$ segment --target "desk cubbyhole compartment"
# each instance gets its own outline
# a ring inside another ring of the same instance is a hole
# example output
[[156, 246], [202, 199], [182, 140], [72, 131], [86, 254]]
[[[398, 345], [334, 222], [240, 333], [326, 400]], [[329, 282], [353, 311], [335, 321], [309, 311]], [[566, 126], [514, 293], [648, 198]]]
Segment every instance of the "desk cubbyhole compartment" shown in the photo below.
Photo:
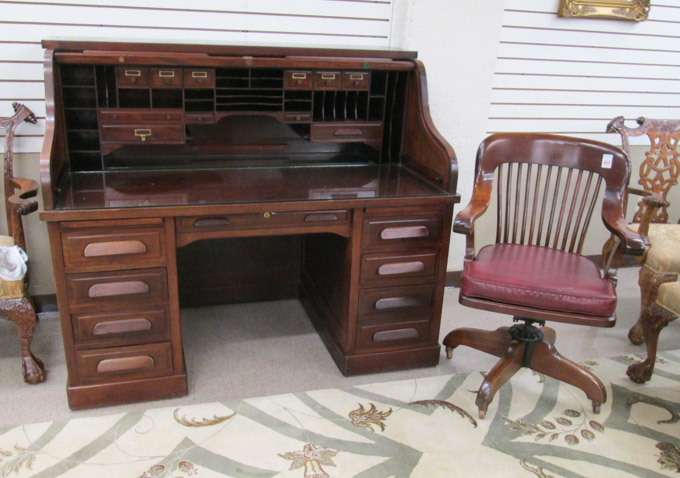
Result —
[[70, 130], [67, 134], [69, 150], [72, 152], [92, 152], [99, 151], [100, 147], [98, 130]]
[[85, 65], [62, 65], [60, 68], [61, 80], [62, 86], [95, 86], [95, 72], [93, 66]]
[[151, 89], [152, 105], [153, 108], [182, 108], [183, 104], [182, 89]]
[[94, 109], [75, 109], [77, 110], [69, 109], [65, 110], [65, 118], [66, 128], [69, 130], [98, 130], [98, 125], [97, 110], [93, 108]]
[[372, 71], [370, 90], [371, 96], [383, 96], [386, 94], [388, 78], [389, 72], [383, 71]]
[[314, 121], [324, 122], [325, 121], [359, 121], [368, 119], [368, 93], [364, 91], [316, 91], [314, 94]]
[[286, 90], [284, 100], [284, 112], [306, 112], [311, 113], [312, 109], [312, 92], [303, 90]]
[[62, 87], [62, 97], [65, 108], [96, 108], [97, 104], [96, 91], [94, 87], [84, 86], [79, 86], [75, 87]]
[[122, 108], [150, 108], [151, 106], [150, 89], [126, 89], [118, 89], [119, 107]]
[[184, 89], [184, 107], [186, 112], [212, 112], [215, 108], [215, 93], [213, 89]]
[[248, 88], [250, 85], [250, 80], [249, 69], [243, 68], [231, 68], [227, 69], [216, 69], [216, 88]]
[[283, 89], [283, 70], [275, 69], [258, 68], [256, 69], [250, 69], [250, 88], [262, 88]]
[[103, 168], [101, 155], [99, 151], [88, 152], [84, 152], [70, 152], [69, 157], [72, 171], [101, 171]]

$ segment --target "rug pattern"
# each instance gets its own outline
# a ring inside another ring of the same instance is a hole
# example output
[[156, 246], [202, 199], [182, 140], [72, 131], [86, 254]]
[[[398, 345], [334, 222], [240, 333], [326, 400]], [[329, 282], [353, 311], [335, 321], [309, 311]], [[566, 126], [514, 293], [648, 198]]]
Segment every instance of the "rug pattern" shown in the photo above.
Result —
[[625, 375], [626, 366], [640, 357], [628, 356], [586, 362], [607, 386], [608, 399], [597, 416], [593, 414], [588, 400], [581, 391], [523, 368], [499, 393], [488, 408], [487, 418], [479, 421], [474, 401], [483, 374], [452, 375], [257, 398], [76, 419], [0, 429], [0, 477], [94, 477], [166, 478], [251, 477], [307, 478], [508, 477], [647, 477], [680, 476], [680, 350], [660, 354], [652, 380], [644, 385], [633, 384]]

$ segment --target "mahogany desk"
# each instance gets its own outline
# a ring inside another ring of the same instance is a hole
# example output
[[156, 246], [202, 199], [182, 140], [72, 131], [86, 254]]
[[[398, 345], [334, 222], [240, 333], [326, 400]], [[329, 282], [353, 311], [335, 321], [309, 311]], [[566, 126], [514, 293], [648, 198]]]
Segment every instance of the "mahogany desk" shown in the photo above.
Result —
[[180, 322], [180, 306], [299, 297], [343, 375], [434, 365], [440, 360], [438, 338], [453, 205], [460, 200], [455, 193], [457, 168], [454, 152], [433, 126], [428, 112], [424, 70], [412, 51], [366, 50], [46, 40], [47, 131], [40, 165], [44, 204], [41, 216], [48, 224], [68, 372], [67, 390], [71, 409], [177, 396], [187, 392]]

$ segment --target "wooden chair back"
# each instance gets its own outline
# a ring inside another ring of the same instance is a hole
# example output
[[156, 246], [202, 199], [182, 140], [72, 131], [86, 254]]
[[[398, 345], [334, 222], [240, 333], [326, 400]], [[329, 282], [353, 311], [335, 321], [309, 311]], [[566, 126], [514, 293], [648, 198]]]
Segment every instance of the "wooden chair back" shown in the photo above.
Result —
[[[641, 117], [636, 120], [638, 127], [630, 128], [624, 125], [624, 117], [620, 116], [613, 119], [607, 126], [607, 132], [621, 134], [622, 148], [626, 153], [630, 153], [629, 137], [646, 135], [649, 140], [650, 147], [645, 153], [645, 157], [640, 166], [638, 183], [646, 194], [655, 194], [665, 201], [670, 190], [678, 181], [680, 174], [680, 120], [671, 120], [653, 119]], [[656, 209], [650, 220], [654, 223], [668, 223], [668, 205], [664, 205]], [[633, 222], [637, 223], [641, 221], [645, 206], [641, 200], [633, 217]]]
[[617, 147], [598, 142], [555, 135], [520, 133], [493, 134], [483, 142], [478, 150], [473, 198], [472, 203], [489, 203], [494, 181], [496, 185], [496, 243], [508, 243], [545, 246], [570, 252], [581, 253], [596, 204], [604, 189], [602, 214], [615, 222], [621, 217], [625, 199], [625, 189], [629, 179], [631, 167], [627, 155]]

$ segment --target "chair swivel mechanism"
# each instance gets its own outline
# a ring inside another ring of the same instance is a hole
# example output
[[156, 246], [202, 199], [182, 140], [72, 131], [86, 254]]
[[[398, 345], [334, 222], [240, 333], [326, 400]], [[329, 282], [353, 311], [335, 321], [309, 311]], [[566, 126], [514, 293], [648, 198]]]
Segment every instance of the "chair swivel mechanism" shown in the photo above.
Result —
[[[454, 348], [465, 345], [499, 357], [500, 361], [487, 373], [477, 393], [476, 404], [483, 419], [495, 393], [523, 366], [583, 389], [596, 414], [607, 398], [605, 386], [592, 372], [559, 354], [555, 347], [556, 335], [554, 330], [543, 325], [548, 321], [598, 327], [612, 327], [616, 320], [616, 274], [622, 254], [643, 255], [647, 246], [639, 234], [627, 228], [624, 216], [625, 192], [631, 169], [627, 155], [618, 148], [604, 143], [555, 135], [524, 133], [494, 134], [481, 143], [477, 154], [475, 183], [471, 201], [455, 218], [453, 231], [466, 235], [466, 249], [459, 301], [464, 306], [511, 315], [517, 324], [492, 331], [469, 328], [454, 329], [443, 341], [449, 359]], [[597, 265], [581, 253], [594, 210], [600, 197], [602, 201], [601, 215], [605, 227], [619, 240], [602, 272]], [[484, 246], [476, 254], [474, 230], [475, 220], [485, 212], [492, 201], [494, 186], [497, 218], [495, 243]]]

